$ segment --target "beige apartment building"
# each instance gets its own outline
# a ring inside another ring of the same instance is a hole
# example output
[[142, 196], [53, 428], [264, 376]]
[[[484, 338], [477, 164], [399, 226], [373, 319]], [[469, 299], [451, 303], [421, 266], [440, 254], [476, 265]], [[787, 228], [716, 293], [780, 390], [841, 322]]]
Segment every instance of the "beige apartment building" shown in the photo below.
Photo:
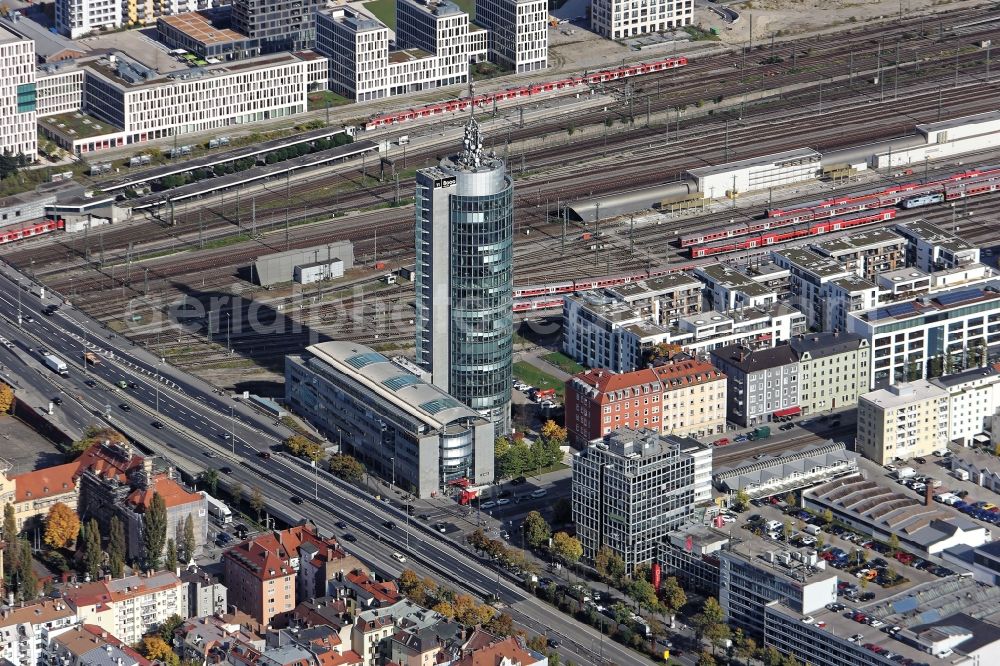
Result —
[[64, 598], [69, 605], [75, 609], [82, 625], [96, 625], [129, 646], [138, 643], [145, 634], [158, 628], [162, 623], [173, 615], [187, 617], [187, 587], [173, 571], [163, 571], [150, 574], [128, 576], [118, 579], [107, 579], [83, 584], [67, 591]]
[[913, 382], [897, 384], [861, 395], [858, 402], [857, 449], [861, 454], [882, 466], [898, 458], [903, 460], [927, 455], [947, 447], [948, 437], [948, 391], [925, 380], [918, 380]]
[[798, 356], [799, 364], [799, 404], [802, 414], [813, 414], [856, 404], [860, 395], [867, 393], [870, 368], [870, 348], [867, 340], [858, 335], [839, 332], [829, 332], [801, 335], [794, 338], [789, 343]]

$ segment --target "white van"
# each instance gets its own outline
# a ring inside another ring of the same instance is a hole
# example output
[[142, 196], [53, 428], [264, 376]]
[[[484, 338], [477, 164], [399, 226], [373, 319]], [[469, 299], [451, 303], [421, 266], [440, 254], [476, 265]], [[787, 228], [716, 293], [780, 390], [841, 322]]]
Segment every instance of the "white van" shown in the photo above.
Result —
[[803, 531], [810, 535], [815, 537], [823, 531], [821, 527], [817, 525], [810, 525], [805, 526]]
[[956, 478], [963, 481], [968, 481], [970, 477], [968, 471], [961, 469], [952, 470], [952, 475]]
[[765, 532], [776, 532], [781, 530], [783, 526], [782, 523], [776, 520], [769, 520], [765, 525]]

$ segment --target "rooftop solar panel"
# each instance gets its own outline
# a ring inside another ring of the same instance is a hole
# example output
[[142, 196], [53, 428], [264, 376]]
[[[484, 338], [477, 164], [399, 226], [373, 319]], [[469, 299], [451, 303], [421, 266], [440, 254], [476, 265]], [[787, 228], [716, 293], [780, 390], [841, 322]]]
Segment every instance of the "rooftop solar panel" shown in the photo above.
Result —
[[935, 298], [942, 306], [947, 306], [962, 302], [976, 299], [982, 297], [984, 293], [981, 289], [968, 289], [964, 290], [942, 294]]

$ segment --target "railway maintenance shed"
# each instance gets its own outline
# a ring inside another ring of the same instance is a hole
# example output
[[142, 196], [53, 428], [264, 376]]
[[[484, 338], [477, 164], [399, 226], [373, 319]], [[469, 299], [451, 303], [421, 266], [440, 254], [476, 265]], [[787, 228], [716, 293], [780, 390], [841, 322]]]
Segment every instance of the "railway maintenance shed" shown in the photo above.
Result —
[[697, 189], [710, 199], [724, 195], [733, 196], [743, 192], [756, 191], [815, 179], [820, 174], [822, 155], [811, 148], [800, 148], [792, 150], [723, 164], [692, 169], [687, 172], [688, 177], [697, 183]]

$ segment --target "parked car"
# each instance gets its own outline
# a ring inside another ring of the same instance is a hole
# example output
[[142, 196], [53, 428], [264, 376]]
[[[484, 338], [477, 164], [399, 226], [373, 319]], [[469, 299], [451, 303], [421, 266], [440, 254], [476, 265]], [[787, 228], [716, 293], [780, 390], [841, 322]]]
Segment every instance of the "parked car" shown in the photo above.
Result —
[[727, 445], [731, 443], [729, 438], [727, 438], [723, 437], [718, 439], [713, 442], [714, 446], [723, 446]]

